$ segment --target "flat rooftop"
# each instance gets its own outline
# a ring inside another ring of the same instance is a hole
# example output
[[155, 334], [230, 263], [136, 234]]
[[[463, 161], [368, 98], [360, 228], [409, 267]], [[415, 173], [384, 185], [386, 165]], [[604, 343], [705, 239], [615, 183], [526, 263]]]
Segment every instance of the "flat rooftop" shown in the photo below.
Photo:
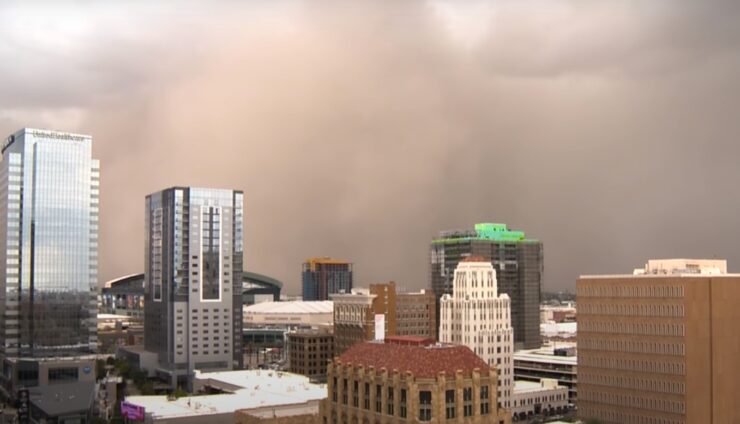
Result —
[[[528, 350], [522, 350], [514, 352], [513, 357], [514, 361], [527, 361], [547, 364], [564, 365], [577, 366], [577, 356], [554, 356], [554, 347], [543, 347], [543, 348]], [[568, 345], [564, 344], [558, 347], [571, 347], [575, 345]]]
[[550, 391], [559, 389], [563, 390], [567, 388], [564, 386], [550, 387], [544, 386], [539, 382], [534, 382], [519, 380], [515, 380], [513, 390], [513, 394], [529, 392]]
[[201, 382], [211, 380], [236, 387], [234, 393], [209, 395], [187, 396], [174, 400], [168, 400], [167, 396], [128, 396], [125, 401], [145, 408], [146, 413], [151, 415], [156, 419], [163, 419], [232, 413], [238, 410], [247, 410], [265, 407], [295, 405], [301, 409], [300, 405], [327, 397], [327, 386], [310, 383], [308, 378], [301, 375], [267, 370], [241, 370], [209, 373], [196, 372], [195, 378]]

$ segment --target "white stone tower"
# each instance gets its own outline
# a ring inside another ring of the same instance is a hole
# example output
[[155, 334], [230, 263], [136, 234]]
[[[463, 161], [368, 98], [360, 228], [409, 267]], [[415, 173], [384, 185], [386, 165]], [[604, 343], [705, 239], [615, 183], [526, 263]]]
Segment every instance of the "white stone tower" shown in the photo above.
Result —
[[441, 297], [439, 341], [464, 345], [468, 347], [491, 366], [495, 366], [498, 371], [498, 398], [501, 407], [509, 408], [514, 384], [513, 367], [513, 332], [511, 324], [511, 312], [510, 299], [507, 294], [498, 294], [496, 273], [491, 263], [482, 258], [470, 257], [459, 263], [455, 270], [452, 295], [446, 294]]

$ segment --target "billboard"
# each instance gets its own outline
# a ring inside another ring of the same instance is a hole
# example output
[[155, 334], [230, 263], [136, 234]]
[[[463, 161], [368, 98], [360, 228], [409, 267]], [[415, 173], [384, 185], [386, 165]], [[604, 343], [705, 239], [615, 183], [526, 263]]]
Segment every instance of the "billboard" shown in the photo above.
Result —
[[127, 401], [121, 401], [121, 414], [122, 416], [131, 420], [144, 421], [145, 417], [145, 408], [141, 406], [126, 402]]
[[385, 314], [375, 314], [375, 341], [384, 341], [385, 329]]

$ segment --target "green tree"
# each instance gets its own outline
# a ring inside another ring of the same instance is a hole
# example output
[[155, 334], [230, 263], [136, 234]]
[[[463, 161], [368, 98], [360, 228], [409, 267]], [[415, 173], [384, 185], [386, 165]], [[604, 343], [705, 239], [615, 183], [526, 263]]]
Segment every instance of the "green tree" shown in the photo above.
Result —
[[153, 395], [155, 394], [154, 387], [153, 383], [150, 381], [146, 381], [141, 385], [140, 390], [143, 396], [144, 395]]
[[189, 395], [189, 393], [180, 387], [179, 387], [175, 390], [174, 390], [172, 394], [173, 394], [175, 398], [179, 398], [184, 397]]

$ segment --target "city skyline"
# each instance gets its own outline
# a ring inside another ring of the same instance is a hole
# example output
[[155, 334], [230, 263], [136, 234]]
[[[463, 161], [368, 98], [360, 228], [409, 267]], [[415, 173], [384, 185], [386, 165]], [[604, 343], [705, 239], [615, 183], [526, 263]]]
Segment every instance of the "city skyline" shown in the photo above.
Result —
[[[165, 2], [152, 6], [97, 5], [89, 7], [0, 5], [3, 80], [0, 84], [0, 134], [4, 137], [26, 126], [93, 135], [93, 153], [106, 171], [101, 179], [99, 283], [144, 270], [142, 198], [159, 188], [180, 185], [231, 187], [245, 192], [245, 268], [284, 280], [288, 294], [300, 293], [300, 263], [310, 256], [342, 257], [354, 263], [356, 286], [391, 280], [408, 289], [428, 288], [428, 245], [438, 232], [482, 222], [503, 222], [537, 236], [545, 245], [544, 290], [574, 289], [577, 275], [631, 270], [647, 257], [720, 257], [739, 263], [740, 253], [734, 249], [739, 203], [729, 194], [740, 174], [733, 162], [740, 154], [733, 138], [740, 128], [731, 113], [737, 108], [740, 33], [734, 24], [738, 4], [705, 5], [688, 2], [631, 5], [605, 2], [576, 6], [573, 1], [477, 3], [456, 7], [446, 0], [381, 6], [363, 2], [319, 10], [298, 2], [254, 6], [198, 5], [172, 13]], [[135, 32], [130, 29], [131, 21], [143, 22]]]

